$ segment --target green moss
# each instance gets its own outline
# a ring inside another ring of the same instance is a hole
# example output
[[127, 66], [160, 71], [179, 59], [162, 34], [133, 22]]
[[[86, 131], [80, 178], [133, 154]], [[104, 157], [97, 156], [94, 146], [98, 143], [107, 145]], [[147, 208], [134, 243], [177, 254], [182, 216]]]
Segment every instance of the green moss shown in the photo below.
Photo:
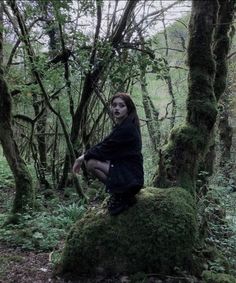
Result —
[[19, 170], [18, 175], [15, 181], [16, 181], [16, 192], [13, 204], [12, 213], [12, 214], [23, 213], [31, 211], [34, 209], [35, 199], [35, 193], [31, 175], [26, 165], [23, 160], [22, 160], [19, 165]]
[[204, 282], [205, 283], [236, 283], [236, 278], [233, 276], [228, 274], [222, 273], [218, 273], [210, 271], [204, 271], [202, 275]]
[[217, 106], [215, 98], [208, 98], [210, 99], [205, 98], [204, 100], [194, 99], [189, 100], [187, 106], [189, 111], [187, 117], [188, 122], [197, 127], [201, 129], [201, 130], [206, 129], [210, 131], [214, 125], [216, 121], [217, 111]]
[[163, 152], [163, 158], [164, 162], [161, 165], [161, 170], [159, 170], [157, 177], [154, 181], [155, 186], [159, 187], [180, 186], [187, 190], [194, 196], [195, 194], [195, 182], [197, 171], [198, 162], [199, 154], [203, 153], [207, 146], [207, 133], [200, 129], [196, 127], [187, 124], [176, 127], [172, 130], [169, 141], [166, 147]]
[[115, 274], [120, 273], [133, 274], [139, 272], [152, 272], [171, 273], [176, 266], [186, 270], [190, 267], [192, 258], [192, 250], [196, 234], [196, 221], [194, 203], [192, 196], [186, 191], [181, 188], [159, 189], [151, 188], [147, 188], [140, 193], [138, 197], [138, 203], [127, 211], [116, 217], [110, 217], [104, 206], [91, 210], [79, 221], [73, 227], [68, 236], [60, 264], [62, 273], [70, 272], [76, 275], [80, 275], [84, 273], [94, 275], [98, 272], [102, 272], [106, 274]]
[[180, 144], [194, 152], [196, 152], [200, 150], [203, 150], [206, 146], [206, 134], [202, 130], [197, 127], [192, 126], [188, 124], [187, 124], [179, 126], [173, 129], [171, 133], [170, 140], [173, 143], [172, 147], [176, 147], [176, 144]]

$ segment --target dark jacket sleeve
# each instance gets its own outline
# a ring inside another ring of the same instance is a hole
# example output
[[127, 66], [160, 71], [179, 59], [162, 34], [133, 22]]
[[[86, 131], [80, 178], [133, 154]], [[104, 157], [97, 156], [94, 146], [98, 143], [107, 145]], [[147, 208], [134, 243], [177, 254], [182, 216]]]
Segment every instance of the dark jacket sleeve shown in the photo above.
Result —
[[135, 125], [134, 125], [130, 123], [127, 125], [128, 124], [118, 126], [113, 130], [109, 136], [108, 136], [101, 142], [89, 149], [85, 154], [85, 160], [94, 159], [105, 161], [106, 160], [112, 160], [122, 158], [123, 155], [127, 155], [127, 152], [124, 152], [124, 148], [126, 148], [133, 144], [138, 137], [138, 130]]

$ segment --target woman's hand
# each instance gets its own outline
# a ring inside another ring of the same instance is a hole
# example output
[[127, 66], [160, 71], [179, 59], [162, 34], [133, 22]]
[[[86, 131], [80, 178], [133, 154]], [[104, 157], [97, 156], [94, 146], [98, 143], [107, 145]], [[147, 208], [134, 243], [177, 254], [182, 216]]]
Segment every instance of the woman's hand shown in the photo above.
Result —
[[75, 160], [74, 164], [72, 169], [73, 173], [79, 173], [80, 169], [81, 166], [84, 161], [84, 155], [81, 155], [80, 157]]

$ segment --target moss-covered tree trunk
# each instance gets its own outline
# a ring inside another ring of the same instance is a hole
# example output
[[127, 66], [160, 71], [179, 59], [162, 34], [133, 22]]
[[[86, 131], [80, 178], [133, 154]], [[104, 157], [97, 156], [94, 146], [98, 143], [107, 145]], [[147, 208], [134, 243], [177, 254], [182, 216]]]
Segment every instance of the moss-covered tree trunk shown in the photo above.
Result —
[[0, 141], [3, 148], [3, 151], [15, 179], [15, 184], [16, 192], [12, 212], [13, 214], [26, 212], [33, 208], [34, 198], [34, 193], [31, 176], [24, 161], [21, 157], [19, 152], [18, 147], [14, 139], [11, 120], [11, 99], [8, 90], [6, 82], [4, 80], [3, 73], [1, 69], [0, 80]]
[[229, 124], [228, 117], [228, 111], [229, 103], [228, 99], [229, 93], [224, 93], [227, 85], [227, 75], [228, 63], [227, 56], [229, 52], [235, 31], [229, 33], [233, 17], [234, 17], [235, 7], [236, 2], [233, 0], [228, 1], [220, 0], [219, 1], [221, 9], [219, 11], [219, 23], [217, 26], [215, 34], [215, 41], [214, 52], [216, 60], [216, 73], [214, 85], [215, 94], [217, 101], [220, 100], [223, 107], [221, 112], [219, 116], [219, 122], [220, 148], [221, 152], [220, 161], [220, 166], [224, 167], [230, 158], [230, 151], [232, 143], [232, 129]]
[[[227, 71], [226, 57], [228, 52], [228, 31], [232, 23], [233, 7], [233, 1], [218, 1], [216, 0], [202, 1], [193, 0], [192, 5], [192, 9], [189, 27], [188, 64], [189, 64], [189, 90], [187, 102], [187, 116], [185, 124], [172, 130], [168, 143], [162, 154], [158, 171], [154, 179], [154, 186], [165, 187], [179, 185], [190, 191], [191, 193], [195, 194], [195, 181], [199, 162], [204, 156], [207, 151], [213, 128], [216, 121], [217, 111], [217, 101], [224, 90]], [[225, 11], [228, 16], [227, 22], [224, 16]], [[222, 70], [220, 72], [219, 65]]]
[[231, 154], [231, 150], [233, 134], [233, 130], [231, 124], [230, 126], [229, 117], [229, 106], [228, 95], [230, 94], [224, 94], [222, 101], [221, 99], [222, 106], [221, 111], [219, 117], [219, 133], [220, 153], [220, 161], [219, 163], [220, 167], [224, 168], [230, 160]]
[[6, 83], [3, 76], [2, 64], [3, 62], [3, 33], [2, 35], [3, 27], [3, 17], [2, 4], [0, 4], [0, 142], [2, 146], [4, 154], [7, 160], [11, 170], [14, 176], [15, 182], [15, 186], [16, 192], [12, 210], [13, 215], [14, 215], [28, 211], [33, 208], [34, 200], [34, 193], [31, 175], [30, 174], [24, 161], [21, 157], [16, 142], [15, 142], [12, 128], [11, 111], [11, 97]]
[[[234, 29], [231, 29], [232, 25], [232, 20], [234, 15], [235, 9], [235, 0], [224, 1], [226, 0], [219, 0], [220, 7], [218, 13], [218, 19], [214, 35], [213, 51], [216, 64], [216, 71], [214, 83], [214, 91], [217, 102], [220, 100], [220, 104], [225, 106], [220, 108], [221, 110], [219, 117], [219, 133], [221, 156], [220, 165], [224, 166], [226, 160], [229, 160], [232, 135], [230, 127], [228, 123], [227, 111], [226, 110], [228, 106], [227, 98], [228, 94], [224, 93], [227, 85], [227, 79], [228, 61], [227, 56], [229, 52], [234, 34], [235, 33]], [[213, 132], [210, 143], [210, 147], [201, 165], [201, 170], [208, 172], [208, 176], [212, 175], [214, 167], [215, 155], [216, 157], [215, 148], [215, 136]]]

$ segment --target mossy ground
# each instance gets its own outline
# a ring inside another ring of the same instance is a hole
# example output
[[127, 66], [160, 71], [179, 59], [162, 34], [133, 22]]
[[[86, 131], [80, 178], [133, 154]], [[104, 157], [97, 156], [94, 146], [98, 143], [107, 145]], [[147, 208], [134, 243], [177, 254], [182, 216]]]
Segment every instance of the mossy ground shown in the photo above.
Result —
[[138, 196], [138, 203], [127, 211], [115, 217], [110, 216], [107, 212], [105, 206], [88, 211], [84, 217], [73, 226], [68, 236], [60, 264], [60, 271], [63, 273], [69, 272], [75, 275], [88, 274], [96, 276], [96, 274], [101, 273], [113, 275], [116, 274], [133, 274], [139, 272], [159, 272], [169, 274], [173, 273], [176, 267], [186, 270], [191, 268], [192, 250], [196, 236], [196, 221], [194, 201], [191, 195], [186, 191], [181, 188], [160, 189], [152, 188], [145, 188]]

